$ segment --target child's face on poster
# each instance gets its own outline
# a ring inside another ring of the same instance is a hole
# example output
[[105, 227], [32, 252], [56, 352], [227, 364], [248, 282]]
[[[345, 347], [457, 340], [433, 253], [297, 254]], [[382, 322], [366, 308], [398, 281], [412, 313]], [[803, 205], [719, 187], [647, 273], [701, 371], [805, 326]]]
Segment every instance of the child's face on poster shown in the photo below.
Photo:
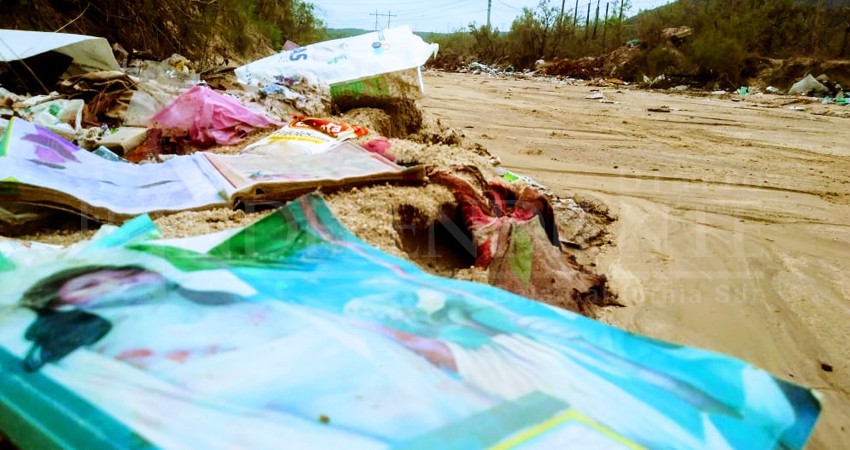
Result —
[[165, 278], [155, 272], [133, 269], [111, 270], [106, 269], [83, 274], [65, 282], [59, 290], [58, 294], [62, 303], [80, 306], [97, 306], [97, 304], [120, 298], [124, 301], [135, 299], [150, 299], [156, 296], [165, 294], [167, 285]]

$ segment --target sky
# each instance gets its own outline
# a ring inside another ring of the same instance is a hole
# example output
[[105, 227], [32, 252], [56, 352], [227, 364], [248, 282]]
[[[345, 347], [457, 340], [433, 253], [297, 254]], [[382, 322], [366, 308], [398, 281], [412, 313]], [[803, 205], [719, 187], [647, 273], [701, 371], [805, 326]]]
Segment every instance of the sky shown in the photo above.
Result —
[[[465, 27], [473, 22], [481, 26], [487, 23], [487, 0], [399, 0], [395, 1], [381, 0], [352, 2], [348, 0], [305, 0], [315, 6], [317, 16], [325, 22], [328, 28], [358, 28], [372, 30], [376, 25], [376, 17], [379, 28], [401, 25], [410, 25], [415, 31], [452, 32]], [[492, 0], [491, 25], [506, 32], [513, 21], [521, 12], [523, 7], [534, 8], [540, 0]], [[632, 0], [632, 9], [626, 12], [626, 16], [635, 14], [642, 9], [651, 9], [670, 2], [670, 0]], [[579, 0], [578, 14], [581, 19], [587, 11], [588, 0]], [[565, 0], [565, 11], [572, 12], [576, 4], [576, 0]], [[612, 12], [619, 4], [619, 0], [609, 0]], [[600, 17], [604, 16], [606, 0], [601, 0]], [[596, 1], [592, 1], [591, 18], [595, 15]], [[551, 0], [552, 4], [561, 5], [557, 0]]]

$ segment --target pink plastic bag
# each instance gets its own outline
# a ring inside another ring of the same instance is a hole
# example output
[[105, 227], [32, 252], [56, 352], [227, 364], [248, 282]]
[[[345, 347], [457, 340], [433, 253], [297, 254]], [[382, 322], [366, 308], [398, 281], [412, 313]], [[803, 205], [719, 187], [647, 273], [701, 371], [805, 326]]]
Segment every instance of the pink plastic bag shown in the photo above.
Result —
[[189, 143], [201, 147], [208, 147], [215, 144], [224, 145], [234, 145], [242, 141], [251, 130], [258, 128], [280, 127], [282, 123], [252, 111], [242, 105], [239, 101], [220, 94], [207, 87], [196, 86], [185, 92], [151, 118], [150, 124], [152, 128], [167, 130], [166, 134], [173, 135], [185, 131], [188, 135]]

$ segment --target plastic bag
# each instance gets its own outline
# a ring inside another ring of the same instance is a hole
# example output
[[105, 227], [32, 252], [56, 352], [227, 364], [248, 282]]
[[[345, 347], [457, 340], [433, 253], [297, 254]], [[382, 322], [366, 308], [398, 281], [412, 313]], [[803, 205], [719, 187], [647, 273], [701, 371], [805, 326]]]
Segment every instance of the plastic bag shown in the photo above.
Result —
[[81, 129], [82, 113], [85, 105], [83, 100], [70, 100], [58, 99], [39, 104], [25, 110], [23, 116], [30, 121], [38, 125], [48, 129], [61, 136], [69, 141], [75, 141], [77, 134]]
[[140, 82], [132, 96], [130, 102], [126, 115], [124, 125], [129, 126], [136, 126], [147, 127], [151, 119], [156, 113], [164, 108], [175, 100], [179, 96], [180, 92], [178, 88], [166, 85], [162, 85], [154, 81], [148, 81], [146, 82]]
[[792, 95], [805, 95], [811, 92], [818, 94], [825, 95], [829, 94], [829, 89], [811, 75], [811, 73], [804, 78], [796, 83], [789, 89], [788, 93]]
[[251, 85], [260, 85], [275, 81], [278, 77], [289, 77], [311, 73], [316, 75], [320, 80], [329, 84], [351, 81], [422, 66], [438, 49], [438, 45], [425, 43], [419, 36], [414, 35], [410, 26], [403, 26], [352, 37], [322, 42], [279, 53], [237, 68], [235, 72], [240, 83]]
[[254, 112], [247, 108], [238, 101], [220, 94], [207, 87], [195, 86], [181, 95], [172, 103], [151, 118], [151, 127], [166, 130], [172, 136], [184, 130], [188, 135], [189, 143], [202, 147], [208, 147], [214, 144], [225, 145], [234, 145], [242, 141], [252, 129], [282, 125], [281, 123]]

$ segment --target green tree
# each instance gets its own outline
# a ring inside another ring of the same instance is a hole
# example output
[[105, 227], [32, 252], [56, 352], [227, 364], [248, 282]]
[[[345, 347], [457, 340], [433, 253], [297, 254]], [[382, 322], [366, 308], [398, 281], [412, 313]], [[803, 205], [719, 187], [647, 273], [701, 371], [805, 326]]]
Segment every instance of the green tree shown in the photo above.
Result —
[[474, 43], [472, 50], [477, 57], [483, 61], [490, 63], [495, 63], [500, 61], [505, 55], [504, 44], [498, 29], [487, 25], [476, 27], [474, 23], [468, 26], [469, 32], [473, 39]]
[[555, 34], [559, 20], [559, 9], [553, 5], [552, 0], [540, 0], [535, 9], [523, 8], [521, 15], [513, 21], [508, 39], [511, 59], [518, 65], [522, 67], [529, 67], [539, 58], [544, 58], [554, 54]]

